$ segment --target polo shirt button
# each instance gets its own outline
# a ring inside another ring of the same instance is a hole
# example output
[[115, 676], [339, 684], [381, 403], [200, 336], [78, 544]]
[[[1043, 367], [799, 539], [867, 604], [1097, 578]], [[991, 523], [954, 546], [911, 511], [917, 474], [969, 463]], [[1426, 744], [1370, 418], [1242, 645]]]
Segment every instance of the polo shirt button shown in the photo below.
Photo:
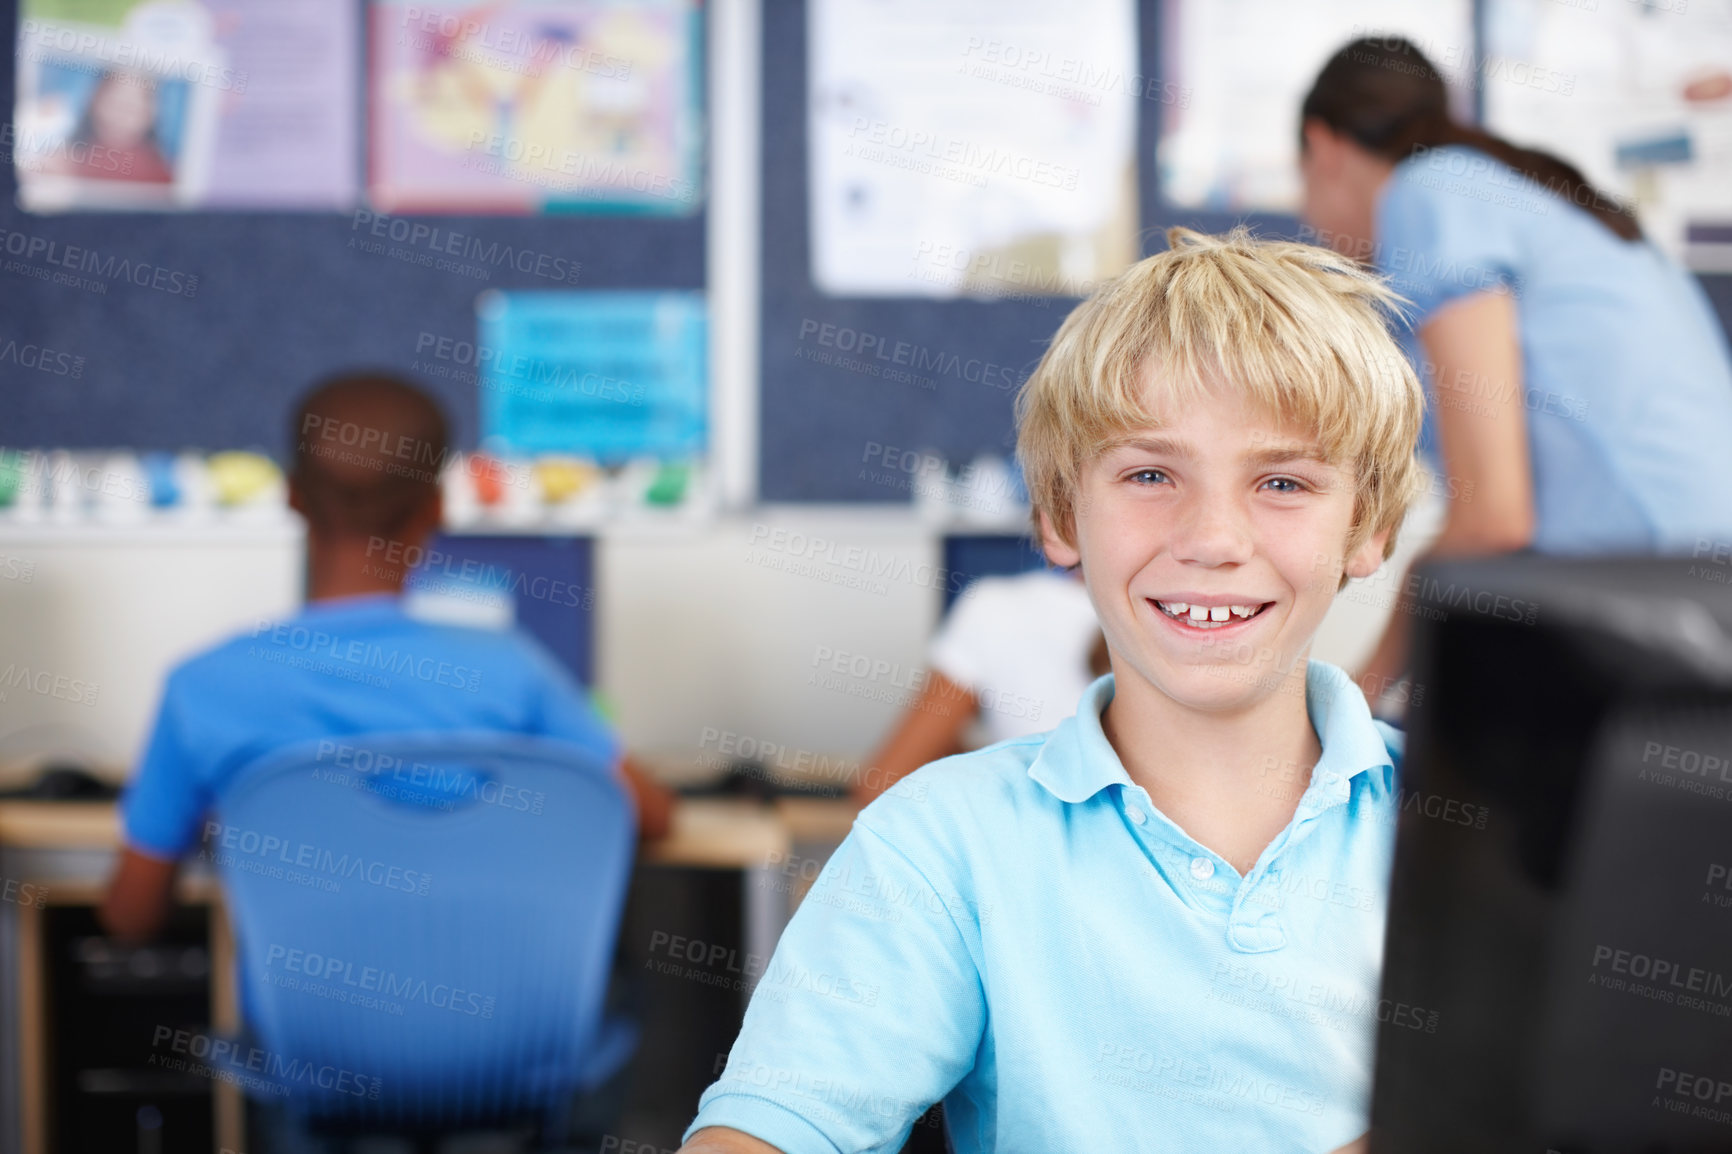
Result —
[[1127, 809], [1127, 814], [1134, 823], [1140, 825], [1145, 824], [1147, 820], [1147, 815], [1139, 808], [1131, 807]]
[[1215, 866], [1212, 860], [1205, 857], [1195, 857], [1190, 864], [1190, 872], [1197, 880], [1206, 880], [1212, 877], [1215, 872]]

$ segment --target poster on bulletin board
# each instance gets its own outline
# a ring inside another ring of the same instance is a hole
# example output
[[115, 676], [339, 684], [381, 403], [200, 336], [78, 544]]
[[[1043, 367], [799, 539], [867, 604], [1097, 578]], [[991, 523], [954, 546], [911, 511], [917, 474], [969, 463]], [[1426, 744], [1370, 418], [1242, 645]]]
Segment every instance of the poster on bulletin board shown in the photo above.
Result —
[[703, 293], [686, 291], [488, 290], [477, 299], [478, 338], [475, 353], [479, 376], [482, 446], [502, 456], [572, 455], [615, 464], [638, 458], [681, 460], [704, 455], [707, 423], [707, 318]]
[[1486, 12], [1485, 113], [1488, 127], [1516, 142], [1543, 148], [1573, 163], [1598, 188], [1633, 205], [1647, 237], [1682, 256], [1694, 233], [1705, 231], [1732, 239], [1732, 0], [1648, 0], [1642, 3], [1559, 3], [1554, 0], [1491, 0]]
[[694, 211], [699, 201], [701, 35], [696, 0], [504, 0], [486, 5], [379, 0], [372, 12], [370, 198], [385, 211], [598, 212], [681, 215]]
[[22, 207], [41, 212], [69, 210], [338, 209], [350, 207], [358, 190], [356, 102], [358, 59], [357, 0], [22, 0], [17, 41], [16, 110], [11, 142]]
[[1298, 134], [1301, 102], [1329, 57], [1349, 41], [1363, 36], [1405, 36], [1434, 62], [1451, 88], [1452, 112], [1471, 120], [1471, 95], [1477, 80], [1472, 0], [1170, 0], [1165, 6], [1163, 75], [1181, 94], [1179, 99], [1161, 100], [1162, 132], [1157, 161], [1165, 199], [1176, 206], [1235, 213], [1255, 211], [1297, 213], [1300, 201]]
[[1094, 283], [1124, 270], [1138, 255], [1136, 115], [1146, 79], [1136, 65], [1136, 6], [1128, 0], [949, 0], [815, 0], [810, 7], [808, 129], [813, 283], [826, 293], [844, 296], [1026, 298], [1087, 295]]

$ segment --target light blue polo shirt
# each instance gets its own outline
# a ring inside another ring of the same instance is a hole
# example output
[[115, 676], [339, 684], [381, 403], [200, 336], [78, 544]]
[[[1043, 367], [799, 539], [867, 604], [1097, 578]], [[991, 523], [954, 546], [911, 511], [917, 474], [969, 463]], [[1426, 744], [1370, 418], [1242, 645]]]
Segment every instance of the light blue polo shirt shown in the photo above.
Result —
[[1111, 674], [1091, 684], [1074, 715], [1049, 733], [1016, 739], [926, 766], [865, 810], [792, 919], [756, 988], [740, 1035], [691, 1128], [731, 1126], [792, 1154], [898, 1150], [920, 1114], [941, 1097], [956, 1152], [1329, 1151], [1367, 1130], [1375, 1023], [1396, 1010], [1378, 999], [1387, 892], [1398, 806], [1394, 776], [1402, 735], [1372, 718], [1360, 691], [1339, 668], [1313, 660], [1306, 671], [1307, 709], [1323, 751], [1308, 780], [1271, 771], [1262, 787], [1299, 795], [1295, 816], [1245, 877], [1170, 821], [1129, 778], [1099, 723], [1115, 687]]
[[203, 819], [238, 771], [267, 752], [310, 739], [394, 732], [487, 729], [565, 739], [617, 761], [620, 744], [590, 708], [579, 684], [537, 642], [516, 630], [496, 631], [426, 622], [407, 615], [395, 595], [371, 595], [314, 602], [286, 621], [261, 620], [229, 641], [182, 663], [170, 673], [147, 749], [122, 799], [123, 827], [128, 845], [161, 858], [175, 858], [199, 843]]
[[[1474, 149], [1450, 145], [1399, 163], [1380, 195], [1376, 219], [1378, 267], [1417, 309], [1416, 331], [1446, 302], [1505, 284], [1516, 293], [1536, 519], [1533, 548], [1550, 554], [1692, 552], [1700, 541], [1732, 542], [1732, 365], [1726, 335], [1698, 281], [1648, 243], [1622, 241], [1588, 212]], [[1470, 413], [1485, 406], [1492, 383], [1468, 381], [1446, 389], [1427, 379], [1430, 410], [1449, 404]]]

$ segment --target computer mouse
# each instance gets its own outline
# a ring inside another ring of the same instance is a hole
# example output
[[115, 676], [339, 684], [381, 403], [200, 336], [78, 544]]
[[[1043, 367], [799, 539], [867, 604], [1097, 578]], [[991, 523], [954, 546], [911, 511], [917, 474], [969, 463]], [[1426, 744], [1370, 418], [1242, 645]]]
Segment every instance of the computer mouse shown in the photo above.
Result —
[[38, 800], [108, 800], [118, 795], [118, 788], [112, 783], [94, 775], [82, 767], [70, 765], [50, 765], [40, 772], [35, 782], [23, 792], [23, 796]]
[[833, 800], [847, 797], [850, 793], [846, 785], [808, 782], [783, 779], [761, 762], [750, 760], [737, 760], [730, 763], [722, 775], [699, 785], [682, 787], [678, 792], [684, 797], [716, 797], [769, 802], [782, 798], [807, 798]]

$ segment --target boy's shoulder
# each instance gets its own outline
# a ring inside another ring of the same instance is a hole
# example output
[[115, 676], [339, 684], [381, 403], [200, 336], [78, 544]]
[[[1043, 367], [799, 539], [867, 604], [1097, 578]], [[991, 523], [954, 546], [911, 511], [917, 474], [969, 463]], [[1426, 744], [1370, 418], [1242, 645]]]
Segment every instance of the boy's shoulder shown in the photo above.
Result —
[[859, 813], [846, 841], [870, 863], [887, 854], [901, 864], [884, 866], [890, 874], [910, 867], [953, 913], [977, 907], [985, 893], [1061, 844], [1062, 805], [1029, 774], [1052, 732], [1019, 737], [929, 763], [894, 785]]
[[1032, 785], [1027, 772], [1057, 731], [1050, 730], [1003, 740], [977, 749], [948, 756], [931, 762], [897, 784], [916, 783], [923, 787], [918, 792], [928, 800], [936, 799], [945, 804], [967, 800], [980, 794], [1020, 790], [1025, 783]]
[[228, 684], [236, 676], [268, 677], [267, 670], [291, 671], [325, 659], [366, 664], [369, 660], [459, 657], [502, 674], [515, 671], [540, 672], [550, 658], [536, 640], [517, 627], [499, 629], [425, 619], [382, 606], [376, 613], [330, 615], [303, 611], [276, 618], [260, 618], [170, 668], [168, 686], [180, 691]]
[[900, 780], [861, 812], [856, 823], [906, 852], [923, 845], [961, 851], [970, 843], [999, 844], [1006, 829], [1014, 826], [1024, 836], [1040, 811], [1055, 811], [1061, 803], [1030, 775], [1030, 769], [1057, 730], [1005, 740], [973, 751], [941, 758]]

